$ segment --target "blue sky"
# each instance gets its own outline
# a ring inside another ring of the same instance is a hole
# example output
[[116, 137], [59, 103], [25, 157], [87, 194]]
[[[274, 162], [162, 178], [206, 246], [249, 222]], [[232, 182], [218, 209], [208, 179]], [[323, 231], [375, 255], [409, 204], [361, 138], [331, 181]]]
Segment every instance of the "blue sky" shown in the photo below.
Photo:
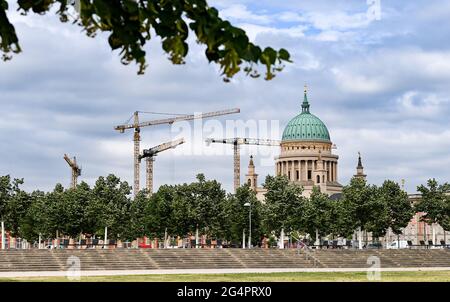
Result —
[[[304, 83], [308, 84], [312, 112], [323, 120], [328, 127], [339, 156], [339, 181], [345, 185], [355, 171], [358, 150], [362, 153], [364, 166], [370, 183], [381, 184], [384, 179], [406, 180], [406, 189], [412, 193], [418, 185], [433, 177], [441, 181], [449, 181], [450, 151], [450, 40], [450, 3], [442, 1], [380, 1], [380, 20], [369, 19], [367, 15], [373, 4], [365, 1], [256, 1], [217, 0], [208, 2], [219, 9], [220, 15], [246, 30], [251, 39], [262, 46], [284, 47], [290, 51], [294, 62], [272, 81], [256, 80], [239, 75], [230, 83], [224, 83], [216, 66], [209, 64], [203, 54], [203, 47], [196, 45], [193, 36], [186, 65], [172, 66], [156, 39], [147, 45], [149, 68], [144, 76], [136, 76], [137, 66], [121, 66], [117, 52], [110, 51], [104, 34], [92, 39], [85, 36], [77, 26], [61, 24], [55, 15], [22, 17], [16, 12], [14, 3], [8, 13], [19, 35], [23, 51], [10, 62], [0, 62], [0, 173], [25, 178], [25, 188], [51, 190], [58, 181], [68, 187], [70, 180], [70, 171], [63, 159], [63, 154], [76, 155], [83, 168], [82, 180], [92, 184], [98, 176], [113, 173], [132, 183], [132, 134], [117, 134], [112, 127], [125, 121], [135, 110], [186, 113], [240, 107], [242, 112], [234, 118], [245, 120], [278, 120], [281, 128], [299, 112]], [[227, 191], [232, 189], [232, 165], [231, 146], [195, 146], [196, 149], [214, 148], [228, 153], [223, 155], [189, 155], [193, 142], [189, 141], [175, 152], [169, 151], [158, 156], [155, 163], [155, 186], [193, 181], [198, 172], [223, 183]], [[142, 130], [142, 146], [146, 148], [174, 138], [173, 128], [161, 126]], [[274, 173], [274, 167], [261, 162], [257, 157], [255, 163], [262, 183], [265, 175]], [[243, 147], [242, 152], [242, 170], [246, 170], [249, 154], [257, 152], [255, 148]], [[159, 116], [146, 115], [142, 118], [153, 119]]]

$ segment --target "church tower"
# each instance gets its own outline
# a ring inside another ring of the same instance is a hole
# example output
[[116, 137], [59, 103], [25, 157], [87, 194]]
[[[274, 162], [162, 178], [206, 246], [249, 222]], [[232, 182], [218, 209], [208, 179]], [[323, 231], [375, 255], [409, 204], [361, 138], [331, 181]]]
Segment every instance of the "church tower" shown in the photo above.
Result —
[[316, 170], [314, 171], [315, 177], [315, 184], [320, 187], [321, 192], [326, 192], [327, 190], [327, 184], [326, 186], [327, 178], [326, 180], [327, 171], [324, 166], [324, 162], [322, 158], [321, 150], [319, 150], [318, 159], [316, 165]]
[[354, 176], [354, 177], [363, 179], [365, 180], [367, 175], [365, 174], [364, 173], [363, 167], [362, 164], [361, 155], [359, 151], [358, 154], [358, 164], [356, 169], [357, 173]]
[[250, 161], [248, 167], [248, 172], [246, 175], [246, 182], [252, 190], [256, 192], [257, 186], [257, 178], [258, 174], [255, 173], [255, 168], [253, 160], [253, 156], [251, 154], [250, 159]]

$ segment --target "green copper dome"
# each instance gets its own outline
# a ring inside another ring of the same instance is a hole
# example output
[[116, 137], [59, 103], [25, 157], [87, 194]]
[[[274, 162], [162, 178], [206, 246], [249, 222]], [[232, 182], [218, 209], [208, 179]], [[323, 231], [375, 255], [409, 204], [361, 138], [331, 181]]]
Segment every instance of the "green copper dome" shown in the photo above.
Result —
[[308, 102], [305, 88], [304, 100], [302, 104], [302, 112], [291, 120], [289, 122], [285, 128], [282, 137], [282, 142], [289, 141], [322, 141], [331, 142], [329, 132], [327, 128], [323, 122], [319, 118], [314, 115], [310, 113], [309, 108], [310, 106]]

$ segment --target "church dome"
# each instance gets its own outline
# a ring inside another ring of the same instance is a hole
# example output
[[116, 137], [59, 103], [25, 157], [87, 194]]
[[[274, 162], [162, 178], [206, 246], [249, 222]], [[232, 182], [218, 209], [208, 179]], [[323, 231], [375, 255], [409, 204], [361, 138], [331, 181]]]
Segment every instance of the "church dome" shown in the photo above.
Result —
[[294, 141], [314, 141], [331, 142], [329, 132], [327, 128], [323, 122], [319, 118], [314, 115], [310, 113], [309, 108], [310, 106], [308, 102], [305, 88], [304, 100], [302, 104], [302, 112], [291, 120], [289, 122], [285, 128], [283, 132], [282, 139], [283, 142]]

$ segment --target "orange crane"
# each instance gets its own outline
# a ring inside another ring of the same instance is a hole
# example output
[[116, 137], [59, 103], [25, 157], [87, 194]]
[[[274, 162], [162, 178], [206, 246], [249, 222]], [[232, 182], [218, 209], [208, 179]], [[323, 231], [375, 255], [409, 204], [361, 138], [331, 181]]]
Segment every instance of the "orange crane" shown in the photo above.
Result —
[[146, 158], [146, 186], [148, 194], [151, 195], [153, 192], [153, 165], [154, 157], [159, 153], [166, 150], [175, 148], [179, 145], [183, 144], [185, 142], [183, 138], [173, 141], [164, 143], [149, 149], [144, 149], [143, 154], [139, 156], [139, 160]]
[[249, 145], [253, 145], [276, 146], [280, 146], [281, 141], [275, 140], [264, 139], [242, 138], [216, 139], [209, 138], [205, 140], [208, 145], [214, 143], [233, 144], [234, 150], [234, 188], [235, 192], [240, 186], [240, 145], [246, 144]]
[[71, 168], [72, 172], [71, 183], [71, 188], [76, 188], [78, 176], [82, 175], [81, 174], [81, 169], [78, 165], [75, 156], [72, 161], [67, 154], [64, 154], [64, 158], [65, 160]]
[[138, 195], [140, 184], [140, 168], [139, 164], [140, 146], [140, 128], [144, 127], [151, 126], [166, 124], [172, 124], [176, 122], [181, 121], [199, 119], [207, 118], [224, 115], [237, 113], [241, 112], [239, 108], [204, 113], [201, 114], [183, 115], [161, 119], [143, 122], [139, 122], [139, 111], [134, 112], [134, 122], [131, 124], [122, 124], [113, 128], [123, 134], [127, 129], [134, 129], [134, 139], [133, 137], [134, 145], [134, 187], [133, 185], [134, 196]]

